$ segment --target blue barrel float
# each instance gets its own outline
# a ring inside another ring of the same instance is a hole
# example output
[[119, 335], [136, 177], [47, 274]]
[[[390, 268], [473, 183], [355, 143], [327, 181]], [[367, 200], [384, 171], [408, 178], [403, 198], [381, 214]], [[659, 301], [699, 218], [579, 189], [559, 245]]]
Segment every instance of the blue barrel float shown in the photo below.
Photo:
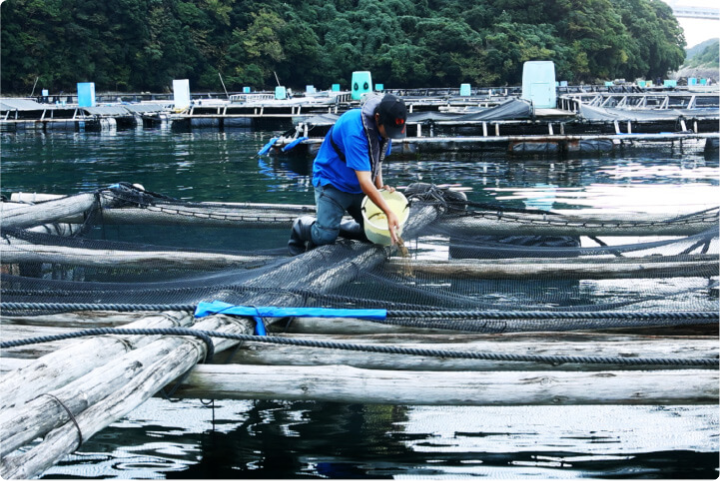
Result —
[[465, 83], [460, 85], [460, 96], [470, 96], [471, 94], [471, 85], [467, 83]]
[[283, 86], [279, 86], [275, 87], [275, 99], [280, 100], [285, 100], [286, 98], [286, 88]]
[[352, 100], [360, 100], [363, 95], [372, 92], [372, 79], [371, 72], [367, 71], [357, 71], [352, 73], [351, 89], [352, 87]]

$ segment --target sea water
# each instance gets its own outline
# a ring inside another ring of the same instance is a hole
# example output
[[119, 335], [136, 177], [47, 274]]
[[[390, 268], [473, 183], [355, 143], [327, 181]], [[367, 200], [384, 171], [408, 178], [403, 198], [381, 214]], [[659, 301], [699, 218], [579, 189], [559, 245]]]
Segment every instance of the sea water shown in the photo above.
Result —
[[[230, 478], [418, 478], [437, 479], [475, 477], [495, 478], [677, 478], [714, 479], [718, 478], [719, 419], [717, 406], [528, 406], [500, 407], [394, 406], [307, 402], [169, 400], [153, 398], [98, 434], [44, 473], [43, 478], [199, 479]], [[176, 132], [162, 128], [104, 132], [2, 133], [1, 186], [3, 196], [16, 192], [67, 194], [100, 189], [117, 182], [140, 183], [148, 190], [189, 201], [254, 202], [312, 204], [311, 157], [257, 157], [256, 152], [278, 132], [249, 130]], [[636, 149], [611, 155], [564, 160], [539, 158], [516, 159], [465, 152], [397, 159], [389, 158], [382, 173], [386, 183], [398, 187], [417, 182], [466, 186], [469, 200], [523, 207], [676, 214], [694, 212], [718, 203], [718, 153], [705, 154], [699, 145], [686, 144], [683, 148]]]

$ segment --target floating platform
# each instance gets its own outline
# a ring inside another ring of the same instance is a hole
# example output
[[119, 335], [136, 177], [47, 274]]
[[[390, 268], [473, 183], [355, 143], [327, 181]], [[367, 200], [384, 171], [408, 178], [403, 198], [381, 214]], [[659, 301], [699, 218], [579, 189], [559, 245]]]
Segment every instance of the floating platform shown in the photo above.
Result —
[[[687, 116], [670, 112], [625, 112], [618, 109], [594, 109], [592, 118], [561, 109], [547, 109], [531, 111], [522, 118], [514, 119], [510, 116], [492, 116], [492, 108], [477, 113], [461, 113], [444, 117], [409, 113], [407, 123], [408, 137], [392, 142], [393, 153], [404, 155], [429, 152], [474, 151], [502, 151], [514, 155], [543, 155], [560, 156], [590, 153], [606, 153], [625, 148], [660, 144], [678, 146], [702, 143], [701, 148], [714, 153], [718, 148], [720, 114], [716, 111], [702, 110], [687, 112]], [[338, 116], [321, 116], [297, 124], [296, 131], [280, 137], [272, 144], [272, 151], [277, 154], [297, 152], [302, 155], [314, 155]], [[586, 112], [592, 107], [582, 106], [581, 112]], [[512, 99], [505, 104], [521, 102]]]
[[[285, 243], [294, 217], [313, 214], [314, 206], [183, 202], [124, 183], [71, 196], [17, 195], [1, 204], [2, 364], [0, 370], [0, 473], [6, 480], [38, 477], [58, 460], [150, 398], [314, 400], [335, 402], [428, 405], [717, 405], [719, 395], [717, 287], [719, 206], [680, 214], [558, 213], [469, 202], [462, 191], [415, 183], [403, 189], [412, 203], [403, 234], [408, 257], [400, 256], [398, 246], [380, 246], [349, 238], [291, 257], [284, 252], [238, 248], [237, 240], [260, 228], [263, 245], [271, 241], [273, 227]], [[176, 241], [172, 224], [201, 231], [205, 241], [218, 239], [222, 227], [231, 239], [223, 247], [190, 249], [133, 240], [133, 232], [152, 229]], [[131, 228], [119, 242], [93, 236], [93, 228], [108, 225]], [[631, 234], [644, 237], [636, 242], [607, 244], [596, 235], [626, 237]], [[522, 242], [487, 238], [488, 234], [525, 237]], [[534, 234], [546, 238], [542, 243], [526, 243]], [[581, 246], [579, 236], [593, 241], [594, 247]]]
[[173, 102], [157, 102], [141, 104], [135, 104], [89, 107], [80, 107], [76, 105], [64, 105], [40, 103], [29, 99], [0, 99], [0, 129], [6, 131], [29, 130], [104, 130], [118, 128], [131, 128], [140, 125], [150, 125], [167, 118], [167, 113]]

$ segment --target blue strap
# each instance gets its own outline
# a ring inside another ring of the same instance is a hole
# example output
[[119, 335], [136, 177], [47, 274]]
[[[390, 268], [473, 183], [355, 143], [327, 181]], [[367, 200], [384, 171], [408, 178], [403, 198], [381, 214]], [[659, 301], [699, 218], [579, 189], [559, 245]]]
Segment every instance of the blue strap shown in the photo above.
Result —
[[286, 146], [282, 148], [282, 152], [286, 152], [290, 150], [303, 141], [308, 139], [308, 137], [300, 137], [295, 140]]
[[211, 314], [216, 314], [220, 313], [224, 314], [251, 317], [307, 317], [330, 318], [349, 318], [379, 320], [385, 320], [387, 316], [387, 310], [383, 309], [346, 309], [324, 308], [310, 308], [302, 307], [288, 308], [268, 306], [238, 306], [219, 301], [211, 302], [200, 302], [195, 311], [195, 317], [204, 317]]
[[267, 334], [264, 322], [262, 318], [258, 316], [252, 316], [255, 321], [255, 329], [254, 334], [258, 335], [259, 336], [266, 336]]
[[277, 137], [273, 137], [257, 154], [261, 156], [267, 153], [273, 145], [277, 142], [278, 138]]

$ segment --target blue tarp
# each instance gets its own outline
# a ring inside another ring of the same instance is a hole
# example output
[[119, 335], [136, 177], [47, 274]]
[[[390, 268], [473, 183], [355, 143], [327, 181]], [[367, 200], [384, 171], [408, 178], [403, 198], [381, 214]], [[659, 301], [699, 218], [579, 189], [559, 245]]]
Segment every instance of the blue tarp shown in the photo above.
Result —
[[195, 317], [203, 317], [212, 314], [222, 314], [253, 317], [307, 317], [330, 318], [352, 318], [361, 319], [382, 320], [386, 319], [387, 314], [387, 310], [383, 309], [350, 309], [316, 308], [299, 307], [291, 308], [267, 306], [238, 306], [219, 301], [211, 302], [200, 302], [197, 307], [195, 313]]

